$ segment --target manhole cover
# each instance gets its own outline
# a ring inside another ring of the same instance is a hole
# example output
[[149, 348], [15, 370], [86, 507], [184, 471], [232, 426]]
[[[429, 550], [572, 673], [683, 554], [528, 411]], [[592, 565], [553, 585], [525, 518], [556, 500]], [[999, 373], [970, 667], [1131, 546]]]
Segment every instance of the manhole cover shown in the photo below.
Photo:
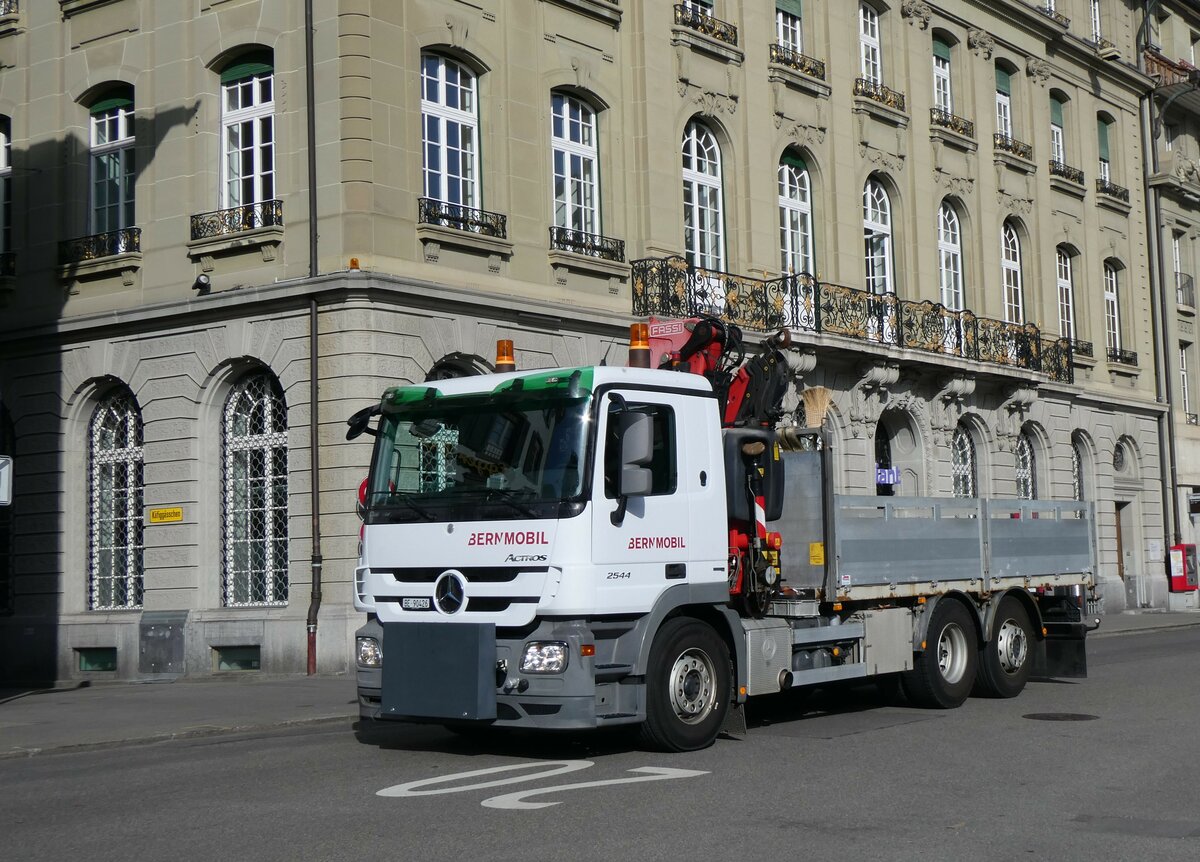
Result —
[[1045, 721], [1052, 721], [1071, 722], [1097, 720], [1099, 716], [1090, 714], [1070, 713], [1034, 713], [1024, 715], [1023, 718], [1032, 720]]

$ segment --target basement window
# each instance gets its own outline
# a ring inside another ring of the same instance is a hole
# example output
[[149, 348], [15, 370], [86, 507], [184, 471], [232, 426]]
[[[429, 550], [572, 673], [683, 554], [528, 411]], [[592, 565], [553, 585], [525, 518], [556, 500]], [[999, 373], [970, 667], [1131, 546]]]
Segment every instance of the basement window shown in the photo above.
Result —
[[261, 669], [261, 647], [257, 645], [247, 645], [243, 646], [213, 647], [213, 671], [257, 671]]
[[115, 672], [117, 668], [117, 647], [94, 647], [92, 648], [77, 648], [76, 652], [78, 656], [78, 667], [80, 672]]

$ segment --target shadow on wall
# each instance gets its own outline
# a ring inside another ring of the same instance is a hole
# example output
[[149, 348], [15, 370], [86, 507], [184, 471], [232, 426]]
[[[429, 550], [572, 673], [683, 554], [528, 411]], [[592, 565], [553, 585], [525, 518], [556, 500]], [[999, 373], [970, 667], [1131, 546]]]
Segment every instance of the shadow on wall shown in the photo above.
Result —
[[[61, 349], [72, 342], [72, 336], [60, 326], [69, 290], [94, 259], [79, 255], [80, 244], [67, 242], [87, 235], [91, 227], [90, 155], [87, 141], [71, 135], [12, 148], [8, 222], [12, 227], [6, 275], [0, 277], [0, 452], [14, 457], [14, 504], [0, 511], [0, 682], [37, 686], [53, 682], [70, 669], [61, 666], [59, 621], [68, 578], [90, 579], [88, 548], [65, 548], [64, 536], [87, 537], [89, 529], [68, 530], [64, 518], [64, 451], [88, 451], [79, 429], [68, 430]], [[175, 128], [189, 124], [201, 107], [197, 104], [135, 115], [135, 198], [139, 179]], [[127, 245], [92, 241], [81, 246], [113, 254], [129, 250]], [[85, 561], [82, 570], [65, 571], [67, 559]], [[100, 376], [106, 369], [94, 368], [86, 372]], [[80, 283], [80, 292], [87, 292], [87, 278]]]

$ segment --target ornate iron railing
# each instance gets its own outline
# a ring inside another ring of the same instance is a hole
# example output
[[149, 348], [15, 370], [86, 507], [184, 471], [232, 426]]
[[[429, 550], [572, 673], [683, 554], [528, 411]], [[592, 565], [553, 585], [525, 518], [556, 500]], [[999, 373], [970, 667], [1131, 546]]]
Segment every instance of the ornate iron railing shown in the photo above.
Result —
[[1109, 348], [1107, 352], [1107, 357], [1108, 361], [1113, 363], [1131, 366], [1136, 366], [1138, 363], [1137, 352], [1118, 348]]
[[191, 216], [191, 240], [197, 240], [234, 234], [265, 227], [283, 226], [282, 200], [275, 199]]
[[675, 4], [674, 9], [674, 20], [676, 25], [684, 26], [717, 40], [733, 46], [738, 44], [737, 29], [735, 25], [723, 21], [705, 13], [695, 6], [687, 4]]
[[1094, 355], [1094, 350], [1092, 342], [1072, 339], [1071, 344], [1074, 355], [1092, 358]]
[[632, 262], [632, 312], [638, 316], [688, 317], [706, 312], [748, 329], [767, 331], [782, 328], [841, 336], [881, 344], [1044, 372], [1057, 382], [1074, 382], [1071, 340], [1043, 336], [1035, 325], [1006, 323], [947, 308], [938, 303], [901, 300], [894, 294], [877, 294], [847, 286], [820, 282], [806, 273], [765, 280], [696, 267], [680, 257], [638, 259]]
[[825, 80], [826, 74], [826, 66], [824, 62], [808, 56], [783, 45], [776, 43], [770, 46], [770, 62], [786, 66], [802, 73], [821, 80]]
[[1033, 149], [1031, 145], [1020, 141], [1002, 133], [994, 133], [993, 140], [995, 150], [1003, 151], [1027, 160], [1033, 160]]
[[901, 112], [906, 111], [906, 98], [904, 94], [893, 90], [883, 85], [864, 78], [859, 78], [855, 80], [854, 95], [863, 97], [880, 103]]
[[1057, 11], [1049, 5], [1045, 4], [1036, 7], [1041, 13], [1065, 28], [1069, 28], [1070, 24], [1070, 18]]
[[501, 239], [506, 239], [506, 219], [505, 215], [445, 202], [428, 198], [420, 198], [419, 203], [419, 222], [423, 224], [431, 224], [479, 234]]
[[1082, 170], [1056, 160], [1049, 160], [1049, 172], [1051, 176], [1056, 176], [1081, 185], [1085, 184], [1085, 176]]
[[1157, 87], [1166, 87], [1189, 82], [1191, 74], [1193, 70], [1181, 63], [1174, 62], [1155, 51], [1148, 50], [1144, 52], [1147, 74], [1158, 79]]
[[1200, 416], [1195, 413], [1185, 413], [1185, 420], [1186, 424], [1191, 425], [1200, 425]]
[[1099, 36], [1091, 41], [1098, 53], [1107, 54], [1111, 52], [1115, 52], [1117, 47], [1112, 41], [1102, 36]]
[[20, 12], [20, 8], [19, 0], [0, 0], [0, 15], [14, 15]]
[[550, 248], [564, 250], [611, 261], [624, 262], [625, 242], [621, 240], [559, 226], [550, 226]]
[[129, 253], [141, 252], [140, 242], [141, 228], [134, 227], [67, 240], [60, 243], [59, 256], [61, 264], [74, 264]]
[[0, 277], [14, 277], [16, 273], [16, 252], [0, 252]]
[[1104, 179], [1097, 179], [1096, 184], [1097, 193], [1128, 203], [1130, 199], [1130, 193], [1128, 189]]
[[1177, 304], [1184, 305], [1194, 308], [1196, 306], [1195, 297], [1194, 280], [1192, 275], [1180, 272], [1176, 272], [1176, 280]]
[[932, 125], [945, 128], [971, 138], [975, 138], [975, 126], [973, 122], [938, 108], [930, 108], [930, 121]]

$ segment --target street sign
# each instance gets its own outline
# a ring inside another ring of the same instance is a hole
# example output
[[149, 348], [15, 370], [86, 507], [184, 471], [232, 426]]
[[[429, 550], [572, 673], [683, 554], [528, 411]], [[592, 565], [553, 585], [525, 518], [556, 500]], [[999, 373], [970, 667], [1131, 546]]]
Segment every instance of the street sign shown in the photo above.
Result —
[[8, 506], [12, 504], [13, 482], [13, 462], [11, 456], [0, 456], [0, 506]]

